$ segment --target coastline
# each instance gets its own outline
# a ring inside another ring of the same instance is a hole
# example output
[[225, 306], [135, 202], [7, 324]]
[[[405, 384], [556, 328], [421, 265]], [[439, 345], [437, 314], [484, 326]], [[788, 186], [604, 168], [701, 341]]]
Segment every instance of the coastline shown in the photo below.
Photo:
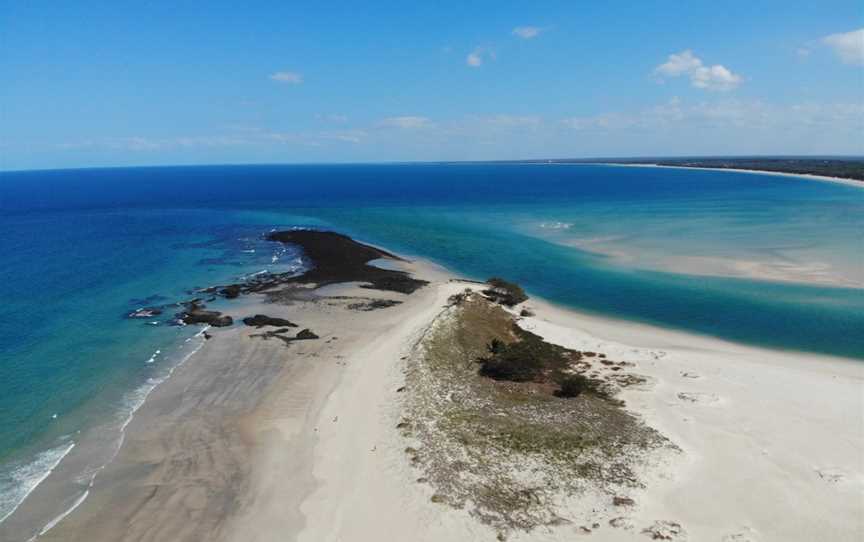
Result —
[[802, 178], [806, 179], [836, 183], [860, 188], [864, 188], [864, 182], [846, 178], [816, 175], [762, 170], [713, 167], [679, 166], [664, 165], [653, 163], [616, 163], [598, 162], [593, 165], [632, 167], [643, 167], [674, 169], [683, 169], [713, 171], [724, 171], [755, 174]]
[[[321, 339], [294, 343], [256, 337], [262, 330], [243, 326], [214, 330], [204, 346], [153, 392], [130, 423], [125, 446], [94, 483], [92, 493], [80, 508], [39, 539], [182, 540], [494, 540], [496, 533], [464, 512], [430, 502], [431, 488], [415, 482], [416, 474], [404, 455], [405, 440], [397, 430], [406, 357], [437, 318], [449, 296], [477, 283], [461, 280], [433, 263], [398, 262], [398, 266], [431, 283], [411, 294], [364, 289], [353, 282], [331, 284], [281, 304], [270, 303], [259, 293], [238, 300], [231, 313], [239, 317], [260, 313], [287, 318], [315, 331]], [[674, 462], [654, 472], [627, 518], [635, 528], [602, 527], [602, 540], [644, 540], [641, 527], [656, 520], [675, 520], [696, 540], [767, 540], [853, 540], [864, 531], [854, 500], [864, 486], [862, 439], [855, 415], [864, 407], [859, 391], [864, 378], [864, 365], [851, 360], [757, 348], [650, 326], [587, 315], [533, 297], [525, 303], [535, 314], [519, 322], [525, 328], [563, 346], [601, 351], [635, 364], [634, 372], [648, 377], [650, 383], [621, 393], [629, 408], [684, 450]], [[576, 526], [563, 525], [553, 530], [513, 534], [513, 540], [570, 539]], [[374, 312], [346, 308], [369, 297], [403, 302]], [[602, 516], [622, 512], [588, 497], [588, 505]], [[777, 515], [784, 514], [784, 525], [775, 525]]]

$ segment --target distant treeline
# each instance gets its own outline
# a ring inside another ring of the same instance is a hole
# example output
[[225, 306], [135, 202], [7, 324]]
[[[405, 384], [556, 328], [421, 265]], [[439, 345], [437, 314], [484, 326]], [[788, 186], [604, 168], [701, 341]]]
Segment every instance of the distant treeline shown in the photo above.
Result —
[[797, 158], [783, 159], [728, 159], [718, 158], [716, 159], [679, 160], [667, 160], [655, 162], [659, 165], [686, 167], [694, 167], [740, 169], [747, 169], [776, 172], [819, 175], [864, 181], [864, 161], [858, 160]]
[[799, 174], [808, 174], [864, 181], [864, 158], [778, 157], [716, 157], [694, 158], [644, 158], [563, 159], [543, 160], [530, 160], [524, 162], [541, 163], [580, 163], [652, 164], [677, 167], [691, 167], [733, 169], [742, 169]]

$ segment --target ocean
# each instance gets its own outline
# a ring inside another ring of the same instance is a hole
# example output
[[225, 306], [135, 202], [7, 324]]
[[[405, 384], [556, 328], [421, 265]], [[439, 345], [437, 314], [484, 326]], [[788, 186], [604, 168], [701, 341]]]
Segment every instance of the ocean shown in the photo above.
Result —
[[129, 319], [124, 316], [139, 307], [168, 304], [194, 297], [197, 288], [234, 281], [258, 271], [301, 271], [306, 263], [299, 252], [262, 240], [269, 230], [296, 227], [330, 228], [409, 256], [427, 258], [474, 279], [500, 276], [521, 283], [529, 293], [586, 312], [669, 327], [753, 345], [864, 359], [864, 188], [798, 178], [716, 171], [581, 165], [479, 164], [416, 164], [176, 167], [17, 172], [0, 173], [0, 250], [3, 256], [0, 282], [0, 523], [49, 475], [62, 478], [56, 497], [58, 516], [83, 498], [92, 480], [121, 444], [125, 425], [150, 392], [201, 345], [200, 328], [169, 326], [173, 308], [153, 319]]

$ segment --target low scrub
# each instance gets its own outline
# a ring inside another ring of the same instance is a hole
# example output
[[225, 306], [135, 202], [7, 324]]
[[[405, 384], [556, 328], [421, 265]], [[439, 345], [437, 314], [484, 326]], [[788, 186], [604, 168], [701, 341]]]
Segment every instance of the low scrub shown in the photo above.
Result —
[[528, 296], [520, 286], [516, 284], [494, 276], [486, 281], [492, 287], [483, 291], [484, 294], [499, 303], [507, 306], [512, 307], [527, 300]]
[[601, 381], [587, 377], [581, 374], [569, 374], [560, 377], [558, 381], [559, 388], [555, 393], [556, 397], [567, 398], [577, 397], [585, 392], [593, 394], [604, 398], [608, 397], [608, 393], [603, 389]]
[[554, 395], [564, 398], [579, 397], [584, 391], [603, 398], [608, 398], [601, 381], [581, 374], [573, 374], [568, 371], [571, 363], [580, 359], [581, 353], [545, 341], [539, 336], [520, 328], [514, 324], [511, 331], [517, 340], [508, 343], [496, 338], [491, 340], [486, 347], [487, 355], [479, 358], [480, 368], [479, 373], [483, 376], [501, 381], [547, 383], [557, 383], [559, 388]]

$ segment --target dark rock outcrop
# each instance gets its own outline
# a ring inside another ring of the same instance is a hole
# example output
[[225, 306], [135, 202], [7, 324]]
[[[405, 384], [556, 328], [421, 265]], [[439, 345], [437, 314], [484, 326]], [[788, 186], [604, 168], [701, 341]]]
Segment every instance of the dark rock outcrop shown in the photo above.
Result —
[[224, 287], [218, 292], [228, 299], [238, 298], [241, 293], [242, 289], [241, 285], [235, 284]]
[[363, 302], [353, 303], [347, 305], [347, 308], [351, 310], [363, 311], [367, 312], [379, 309], [387, 308], [401, 304], [401, 301], [385, 299], [374, 299]]
[[178, 315], [177, 319], [187, 325], [194, 324], [205, 324], [217, 327], [225, 327], [233, 325], [233, 318], [218, 311], [206, 310], [203, 304], [196, 300], [194, 300], [185, 304], [186, 310]]
[[244, 318], [243, 322], [245, 325], [259, 328], [264, 326], [283, 327], [298, 327], [296, 324], [286, 319], [259, 314], [250, 317]]
[[234, 298], [244, 294], [268, 291], [282, 285], [291, 284], [313, 284], [317, 287], [338, 283], [351, 282], [361, 282], [365, 288], [394, 291], [409, 294], [429, 283], [415, 278], [406, 272], [380, 268], [367, 264], [373, 260], [383, 258], [401, 261], [399, 257], [380, 249], [360, 243], [347, 236], [333, 232], [309, 230], [292, 230], [269, 233], [267, 240], [294, 245], [300, 248], [311, 264], [312, 268], [300, 275], [291, 272], [285, 273], [266, 273], [255, 277], [246, 282], [224, 286], [219, 289], [220, 295], [227, 298]]
[[307, 328], [306, 328], [297, 333], [297, 335], [293, 338], [296, 340], [305, 340], [318, 339], [319, 336]]

